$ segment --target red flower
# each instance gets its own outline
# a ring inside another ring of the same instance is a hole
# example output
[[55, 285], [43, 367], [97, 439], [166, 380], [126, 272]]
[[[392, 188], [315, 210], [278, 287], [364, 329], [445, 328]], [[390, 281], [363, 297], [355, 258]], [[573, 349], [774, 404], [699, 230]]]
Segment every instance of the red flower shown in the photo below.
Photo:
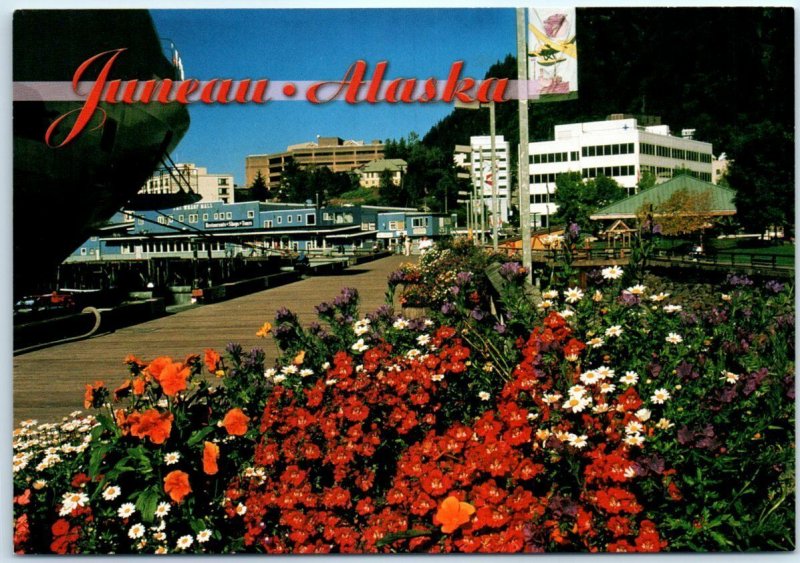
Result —
[[606, 490], [601, 490], [596, 493], [596, 504], [608, 513], [617, 514], [621, 512], [627, 512], [633, 514], [640, 512], [642, 508], [636, 501], [635, 496], [626, 490], [614, 487], [611, 487]]

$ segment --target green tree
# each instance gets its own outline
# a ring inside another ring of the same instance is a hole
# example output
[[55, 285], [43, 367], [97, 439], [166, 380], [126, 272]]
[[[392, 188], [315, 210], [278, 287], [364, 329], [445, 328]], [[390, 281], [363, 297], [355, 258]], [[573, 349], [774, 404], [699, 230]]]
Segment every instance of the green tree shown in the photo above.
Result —
[[585, 231], [593, 231], [596, 227], [589, 219], [590, 215], [599, 209], [624, 197], [626, 192], [611, 178], [602, 176], [584, 181], [580, 173], [572, 172], [558, 175], [556, 181], [556, 190], [552, 200], [559, 206], [555, 217], [566, 224], [576, 223]]
[[746, 129], [736, 138], [736, 143], [730, 152], [735, 155], [729, 169], [728, 180], [731, 187], [737, 191], [734, 200], [739, 222], [750, 232], [763, 233], [771, 226], [781, 226], [792, 233], [794, 229], [794, 136], [790, 125], [784, 125], [771, 122], [763, 122]]
[[269, 196], [269, 190], [265, 179], [260, 169], [257, 174], [250, 188], [251, 195], [254, 200], [265, 201]]
[[639, 181], [637, 183], [637, 192], [643, 191], [652, 187], [656, 184], [656, 178], [654, 174], [648, 170], [644, 170], [641, 174]]

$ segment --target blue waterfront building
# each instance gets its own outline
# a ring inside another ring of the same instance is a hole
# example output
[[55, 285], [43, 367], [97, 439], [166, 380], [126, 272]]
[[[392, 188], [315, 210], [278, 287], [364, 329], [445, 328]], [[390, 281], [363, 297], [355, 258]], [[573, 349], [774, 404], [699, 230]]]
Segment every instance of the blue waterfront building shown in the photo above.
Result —
[[137, 211], [122, 210], [94, 235], [72, 253], [67, 262], [161, 258], [167, 257], [190, 258], [198, 256], [216, 258], [278, 254], [297, 252], [327, 255], [374, 249], [385, 245], [381, 217], [388, 214], [399, 214], [408, 225], [408, 236], [420, 237], [423, 233], [434, 237], [445, 233], [450, 223], [443, 224], [445, 217], [432, 214], [416, 214], [413, 209], [372, 206], [325, 206], [318, 208], [311, 204], [271, 203], [248, 201], [239, 203], [201, 202], [168, 209]]

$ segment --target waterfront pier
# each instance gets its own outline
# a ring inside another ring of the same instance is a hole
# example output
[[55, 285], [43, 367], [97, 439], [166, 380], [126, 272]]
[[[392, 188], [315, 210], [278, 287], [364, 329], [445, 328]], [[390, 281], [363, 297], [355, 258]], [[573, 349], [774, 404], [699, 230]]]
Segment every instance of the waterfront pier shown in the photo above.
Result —
[[14, 357], [14, 424], [31, 417], [40, 421], [55, 421], [75, 410], [82, 409], [85, 384], [101, 380], [113, 388], [123, 381], [128, 371], [122, 360], [130, 353], [146, 361], [165, 354], [179, 360], [190, 354], [202, 354], [206, 348], [212, 348], [222, 354], [227, 344], [233, 342], [241, 344], [245, 350], [255, 347], [264, 348], [269, 365], [277, 356], [278, 350], [271, 337], [259, 339], [255, 334], [265, 321], [272, 321], [276, 310], [284, 306], [296, 312], [305, 325], [315, 319], [314, 306], [337, 295], [342, 287], [355, 287], [359, 293], [362, 313], [370, 312], [383, 304], [388, 274], [410, 258], [402, 256], [392, 256], [346, 269], [335, 275], [310, 277], [300, 281], [222, 302], [209, 304], [84, 340], [55, 346]]

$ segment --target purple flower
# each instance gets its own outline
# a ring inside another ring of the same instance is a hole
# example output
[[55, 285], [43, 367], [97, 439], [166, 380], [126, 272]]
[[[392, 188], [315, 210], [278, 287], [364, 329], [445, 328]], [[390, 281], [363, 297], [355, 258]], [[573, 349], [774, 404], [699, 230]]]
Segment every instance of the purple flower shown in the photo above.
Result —
[[452, 295], [457, 296], [460, 292], [460, 288], [457, 286], [451, 286], [449, 291], [450, 291]]
[[734, 286], [753, 286], [753, 281], [749, 279], [746, 275], [729, 274], [726, 280], [729, 285]]
[[324, 315], [328, 314], [332, 312], [334, 308], [333, 303], [329, 302], [324, 302], [315, 306], [315, 310], [318, 315]]
[[231, 356], [237, 361], [240, 356], [241, 356], [242, 352], [242, 348], [240, 344], [236, 343], [229, 343], [226, 347], [226, 352]]
[[695, 371], [692, 365], [684, 361], [683, 361], [676, 367], [676, 375], [683, 380], [689, 379], [694, 380], [699, 377], [699, 373]]
[[285, 307], [282, 307], [276, 311], [276, 315], [275, 319], [277, 323], [285, 322], [292, 322], [297, 320], [297, 316]]
[[472, 272], [466, 271], [461, 271], [456, 276], [456, 285], [463, 286], [469, 283], [473, 278]]
[[507, 262], [502, 265], [499, 270], [500, 275], [506, 279], [510, 281], [517, 279], [524, 278], [527, 272], [525, 268], [521, 266], [521, 264], [517, 262]]
[[623, 290], [618, 300], [619, 303], [624, 305], [631, 306], [636, 305], [640, 303], [640, 297], [627, 291]]
[[455, 306], [451, 303], [449, 302], [445, 302], [441, 307], [441, 313], [445, 315], [449, 315], [455, 311]]
[[771, 291], [776, 294], [782, 292], [784, 288], [784, 284], [781, 283], [776, 280], [770, 280], [765, 284], [765, 288]]
[[494, 329], [498, 334], [502, 335], [506, 333], [507, 329], [506, 325], [498, 323], [494, 324]]
[[478, 308], [476, 308], [472, 310], [471, 314], [472, 318], [479, 321], [481, 320], [485, 317], [485, 313]]
[[390, 285], [395, 285], [403, 282], [405, 278], [403, 273], [401, 270], [397, 270], [390, 273], [388, 277], [388, 281]]
[[333, 301], [334, 306], [339, 307], [345, 307], [356, 302], [358, 299], [358, 291], [354, 288], [342, 288], [340, 295], [336, 297]]
[[765, 379], [768, 374], [767, 368], [762, 368], [748, 375], [743, 388], [743, 394], [748, 397], [751, 394], [760, 386], [761, 382]]
[[662, 228], [660, 224], [655, 224], [652, 230], [652, 234], [661, 234], [662, 232]]
[[391, 307], [387, 305], [382, 305], [373, 312], [367, 314], [367, 318], [372, 322], [376, 322], [380, 320], [388, 320], [393, 316], [393, 311]]

